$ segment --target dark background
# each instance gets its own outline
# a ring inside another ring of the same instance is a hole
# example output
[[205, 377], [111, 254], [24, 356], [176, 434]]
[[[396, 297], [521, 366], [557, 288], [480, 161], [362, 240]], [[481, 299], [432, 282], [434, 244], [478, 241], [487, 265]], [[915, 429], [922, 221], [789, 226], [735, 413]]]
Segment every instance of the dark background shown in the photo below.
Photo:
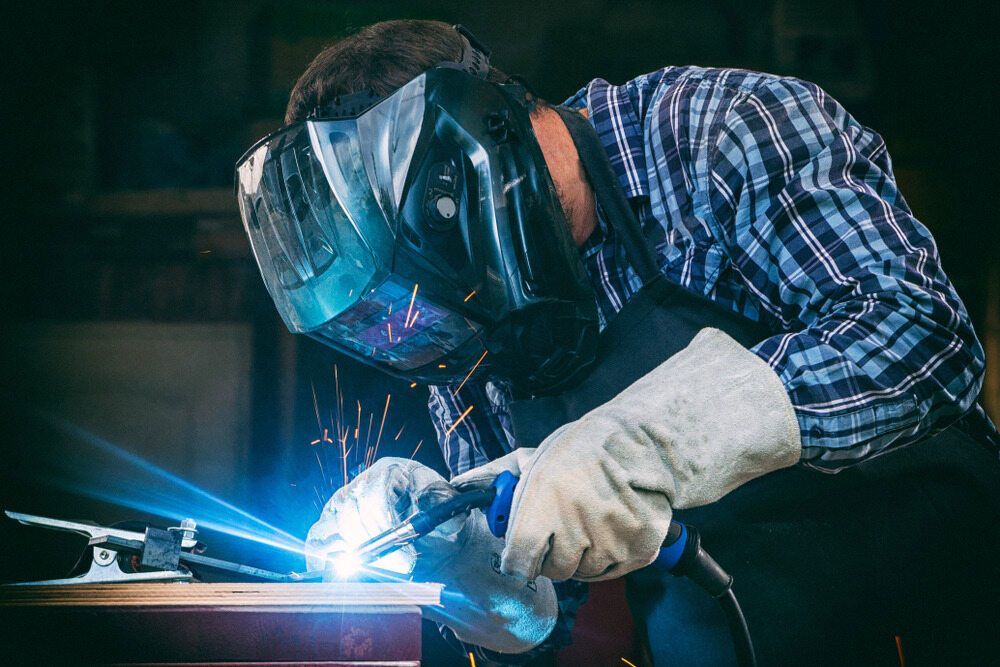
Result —
[[[887, 141], [901, 188], [917, 215], [935, 234], [945, 267], [972, 314], [992, 365], [983, 400], [997, 418], [1000, 273], [996, 188], [995, 48], [998, 12], [994, 3], [847, 2], [772, 0], [513, 2], [215, 1], [195, 2], [11, 2], [4, 16], [5, 198], [1, 250], [4, 321], [0, 507], [67, 518], [82, 517], [108, 522], [134, 518], [196, 516], [271, 540], [274, 535], [188, 483], [301, 538], [343, 473], [339, 447], [322, 436], [340, 420], [352, 440], [358, 400], [361, 404], [361, 440], [372, 446], [386, 411], [378, 455], [413, 455], [431, 465], [442, 465], [425, 411], [426, 391], [373, 373], [281, 328], [249, 254], [232, 195], [233, 163], [254, 140], [280, 125], [288, 90], [320, 48], [362, 25], [389, 18], [435, 18], [465, 24], [493, 50], [493, 62], [505, 71], [522, 75], [549, 100], [561, 100], [596, 76], [617, 83], [668, 64], [734, 66], [792, 75], [817, 82]], [[79, 541], [0, 523], [0, 580], [62, 576], [75, 559]], [[223, 534], [206, 533], [212, 553], [285, 569], [301, 567], [297, 557], [278, 550], [251, 548]], [[343, 398], [337, 399], [335, 364]]]

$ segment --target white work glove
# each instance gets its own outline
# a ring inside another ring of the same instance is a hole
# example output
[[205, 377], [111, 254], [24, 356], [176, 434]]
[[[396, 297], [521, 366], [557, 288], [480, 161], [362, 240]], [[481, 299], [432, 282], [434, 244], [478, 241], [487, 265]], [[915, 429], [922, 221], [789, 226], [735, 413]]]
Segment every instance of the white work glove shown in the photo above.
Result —
[[553, 432], [537, 449], [520, 450], [452, 479], [458, 488], [486, 486], [504, 469], [522, 477], [514, 496], [500, 571], [528, 579], [542, 575], [557, 581], [571, 578], [588, 581], [615, 578], [653, 562], [671, 524], [672, 508], [683, 509], [711, 503], [752, 478], [795, 464], [800, 457], [800, 434], [790, 400], [779, 378], [765, 362], [721, 331], [705, 328], [682, 350], [604, 404]]
[[[427, 607], [424, 612], [428, 618], [451, 628], [462, 641], [502, 653], [517, 653], [529, 650], [547, 638], [557, 621], [557, 600], [551, 581], [540, 577], [530, 582], [501, 574], [498, 565], [503, 542], [490, 533], [483, 512], [475, 509], [466, 516], [455, 517], [415, 543], [372, 564], [410, 576], [417, 581], [437, 582], [445, 585], [441, 607]], [[398, 524], [418, 509], [425, 508], [451, 497], [457, 492], [435, 471], [411, 459], [381, 458], [349, 484], [333, 494], [306, 538], [306, 557], [309, 570], [325, 569], [327, 554], [344, 546], [356, 546], [373, 536]]]

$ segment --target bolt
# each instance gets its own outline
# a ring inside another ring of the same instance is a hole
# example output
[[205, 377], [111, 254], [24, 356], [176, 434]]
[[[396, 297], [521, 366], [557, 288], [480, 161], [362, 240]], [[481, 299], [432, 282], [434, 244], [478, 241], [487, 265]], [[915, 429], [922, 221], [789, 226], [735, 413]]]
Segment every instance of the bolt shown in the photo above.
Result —
[[108, 551], [104, 550], [103, 550], [99, 553], [99, 557], [103, 560], [104, 559], [108, 559], [109, 555]]

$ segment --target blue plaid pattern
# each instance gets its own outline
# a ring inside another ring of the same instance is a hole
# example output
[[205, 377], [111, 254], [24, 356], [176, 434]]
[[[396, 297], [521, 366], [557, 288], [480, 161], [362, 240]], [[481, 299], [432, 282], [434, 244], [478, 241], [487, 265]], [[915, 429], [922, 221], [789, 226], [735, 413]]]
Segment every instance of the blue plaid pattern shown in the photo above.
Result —
[[[973, 407], [982, 382], [985, 359], [965, 308], [942, 269], [931, 233], [913, 216], [896, 185], [882, 137], [857, 122], [818, 86], [795, 79], [733, 69], [668, 67], [617, 86], [595, 79], [564, 104], [586, 110], [667, 278], [770, 327], [774, 334], [753, 349], [782, 379], [796, 412], [803, 440], [802, 464], [831, 473], [944, 429]], [[510, 390], [500, 382], [467, 383], [458, 394], [446, 387], [431, 387], [429, 407], [445, 460], [454, 476], [510, 451], [513, 442], [507, 409]], [[596, 293], [603, 327], [642, 286], [612, 229], [599, 214], [598, 227], [580, 252]], [[565, 644], [587, 587], [567, 581], [559, 591], [560, 619], [555, 632], [538, 648], [521, 656], [499, 656], [468, 646], [484, 657], [516, 663]], [[446, 437], [447, 430], [470, 404], [474, 410]]]
[[[982, 381], [985, 358], [965, 308], [943, 270], [931, 233], [914, 217], [896, 185], [883, 138], [859, 123], [818, 86], [797, 79], [733, 69], [668, 67], [617, 86], [595, 79], [564, 104], [587, 111], [667, 278], [768, 326], [775, 334], [752, 349], [778, 373], [793, 403], [803, 438], [802, 464], [832, 472], [944, 429], [974, 406]], [[459, 394], [445, 387], [431, 387], [430, 409], [445, 459], [453, 475], [509, 452], [513, 445], [505, 406], [511, 392], [502, 383], [467, 383]], [[594, 286], [603, 326], [641, 287], [612, 229], [600, 215], [597, 228], [580, 253]], [[444, 435], [469, 404], [474, 410], [448, 437]]]

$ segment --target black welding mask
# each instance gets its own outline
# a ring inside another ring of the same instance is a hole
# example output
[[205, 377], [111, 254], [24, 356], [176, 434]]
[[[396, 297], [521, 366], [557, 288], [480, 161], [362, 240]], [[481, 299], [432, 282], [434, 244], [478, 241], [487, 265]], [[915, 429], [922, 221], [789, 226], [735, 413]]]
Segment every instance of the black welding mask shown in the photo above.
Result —
[[436, 384], [459, 382], [479, 363], [478, 375], [507, 377], [527, 393], [550, 393], [576, 380], [593, 362], [598, 334], [596, 303], [529, 120], [533, 96], [517, 83], [498, 84], [486, 81], [487, 57], [462, 35], [467, 48], [462, 64], [445, 64], [426, 71], [382, 100], [366, 92], [334, 100], [305, 119], [262, 138], [237, 164], [237, 191], [242, 218], [266, 286], [287, 326], [395, 376]]

